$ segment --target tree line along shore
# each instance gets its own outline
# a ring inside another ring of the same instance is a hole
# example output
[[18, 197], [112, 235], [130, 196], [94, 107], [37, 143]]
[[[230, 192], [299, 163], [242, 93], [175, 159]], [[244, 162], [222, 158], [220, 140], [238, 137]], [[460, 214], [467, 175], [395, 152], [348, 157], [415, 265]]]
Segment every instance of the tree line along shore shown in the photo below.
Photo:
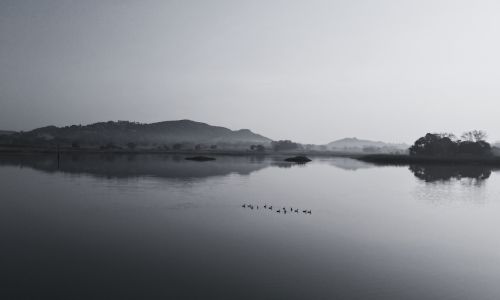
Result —
[[206, 146], [196, 145], [187, 147], [180, 143], [176, 143], [171, 146], [162, 145], [151, 148], [140, 147], [135, 143], [131, 142], [118, 146], [111, 142], [104, 145], [92, 146], [81, 145], [76, 141], [69, 143], [57, 143], [57, 141], [42, 144], [36, 143], [0, 143], [0, 153], [22, 154], [39, 153], [98, 153], [121, 154], [137, 154], [141, 153], [160, 154], [183, 154], [236, 155], [295, 155], [348, 157], [376, 164], [393, 164], [398, 165], [402, 164], [425, 163], [431, 164], [438, 163], [445, 164], [466, 163], [500, 165], [500, 149], [493, 147], [485, 141], [487, 134], [482, 131], [475, 130], [463, 133], [459, 138], [451, 133], [428, 133], [424, 136], [417, 139], [406, 153], [375, 154], [371, 153], [354, 153], [347, 151], [335, 151], [320, 149], [311, 150], [289, 140], [272, 141], [265, 146], [261, 144], [249, 144], [235, 148], [222, 148], [215, 145]]

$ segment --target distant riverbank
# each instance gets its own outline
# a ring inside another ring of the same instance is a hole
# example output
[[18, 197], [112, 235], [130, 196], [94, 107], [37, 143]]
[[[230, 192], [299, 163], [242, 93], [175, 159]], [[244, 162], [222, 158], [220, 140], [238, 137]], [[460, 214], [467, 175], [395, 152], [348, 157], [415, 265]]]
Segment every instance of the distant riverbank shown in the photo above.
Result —
[[371, 155], [364, 155], [352, 157], [365, 162], [383, 165], [398, 165], [421, 164], [470, 164], [493, 165], [500, 166], [500, 156], [487, 156], [483, 157], [473, 156], [438, 157], [424, 156], [396, 155], [384, 154], [375, 154]]
[[196, 150], [192, 149], [170, 150], [146, 149], [109, 149], [87, 148], [77, 148], [64, 147], [59, 148], [53, 147], [14, 146], [10, 145], [0, 145], [0, 154], [23, 154], [27, 155], [32, 154], [55, 154], [59, 153], [64, 154], [125, 154], [129, 155], [138, 154], [164, 154], [187, 155], [192, 156], [194, 155], [221, 156], [288, 156], [305, 155], [315, 157], [344, 157], [355, 158], [360, 156], [360, 154], [356, 154], [344, 152], [324, 151], [274, 151], [270, 150], [262, 151], [240, 150], [218, 149]]
[[500, 156], [487, 156], [483, 157], [473, 156], [460, 156], [448, 157], [416, 156], [393, 154], [371, 154], [340, 152], [326, 151], [304, 151], [300, 152], [290, 151], [283, 152], [277, 151], [224, 150], [223, 149], [211, 150], [167, 150], [145, 149], [137, 149], [133, 150], [127, 149], [70, 148], [55, 148], [23, 146], [0, 145], [0, 154], [24, 155], [39, 154], [68, 154], [72, 155], [85, 154], [133, 155], [138, 154], [148, 154], [181, 155], [191, 156], [195, 155], [218, 156], [256, 156], [279, 157], [302, 155], [306, 155], [312, 158], [317, 157], [342, 157], [356, 159], [360, 161], [381, 165], [399, 165], [422, 164], [474, 164], [500, 166]]

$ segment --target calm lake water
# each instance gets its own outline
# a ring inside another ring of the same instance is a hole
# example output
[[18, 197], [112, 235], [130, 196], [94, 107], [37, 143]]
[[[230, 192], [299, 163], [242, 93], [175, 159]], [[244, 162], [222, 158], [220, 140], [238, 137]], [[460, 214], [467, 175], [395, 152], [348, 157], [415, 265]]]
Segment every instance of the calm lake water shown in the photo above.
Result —
[[[316, 158], [306, 166], [284, 163], [275, 158], [235, 157], [220, 157], [215, 161], [203, 162], [185, 161], [182, 156], [109, 156], [89, 155], [85, 156], [63, 156], [58, 167], [54, 156], [0, 156], [0, 275], [0, 299], [500, 299], [500, 175], [494, 170], [478, 167], [427, 166], [379, 167], [344, 158]], [[242, 208], [242, 204], [252, 204], [254, 208]], [[264, 209], [264, 205], [272, 205], [274, 210]], [[275, 211], [286, 207], [287, 213]]]

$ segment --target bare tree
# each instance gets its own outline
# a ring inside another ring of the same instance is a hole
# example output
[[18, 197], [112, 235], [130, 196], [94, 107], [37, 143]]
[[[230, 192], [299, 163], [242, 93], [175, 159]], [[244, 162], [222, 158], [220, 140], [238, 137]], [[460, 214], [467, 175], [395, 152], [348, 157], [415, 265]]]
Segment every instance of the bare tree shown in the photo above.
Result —
[[486, 139], [487, 135], [485, 131], [479, 130], [471, 130], [473, 131], [464, 132], [461, 137], [463, 139], [467, 141], [476, 142], [483, 141]]
[[474, 130], [473, 133], [474, 138], [476, 142], [480, 141], [484, 141], [487, 137], [487, 133], [485, 131], [479, 130]]

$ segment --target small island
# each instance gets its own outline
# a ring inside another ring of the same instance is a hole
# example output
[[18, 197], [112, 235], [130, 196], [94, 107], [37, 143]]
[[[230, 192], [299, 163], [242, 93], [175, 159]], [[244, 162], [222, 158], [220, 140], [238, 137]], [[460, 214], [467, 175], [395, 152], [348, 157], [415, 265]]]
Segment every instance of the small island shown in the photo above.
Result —
[[200, 161], [212, 161], [217, 159], [213, 157], [201, 156], [195, 156], [193, 157], [186, 157], [185, 160]]
[[415, 142], [409, 149], [409, 154], [405, 155], [387, 154], [378, 154], [358, 156], [354, 158], [367, 162], [378, 164], [400, 165], [419, 164], [477, 164], [500, 165], [500, 157], [494, 154], [491, 145], [485, 141], [486, 133], [482, 131], [475, 130], [463, 133], [461, 138], [457, 138], [453, 133], [429, 133], [415, 141]]
[[290, 162], [302, 163], [306, 163], [311, 161], [312, 160], [305, 156], [293, 156], [295, 157], [290, 157], [285, 159], [285, 161]]

